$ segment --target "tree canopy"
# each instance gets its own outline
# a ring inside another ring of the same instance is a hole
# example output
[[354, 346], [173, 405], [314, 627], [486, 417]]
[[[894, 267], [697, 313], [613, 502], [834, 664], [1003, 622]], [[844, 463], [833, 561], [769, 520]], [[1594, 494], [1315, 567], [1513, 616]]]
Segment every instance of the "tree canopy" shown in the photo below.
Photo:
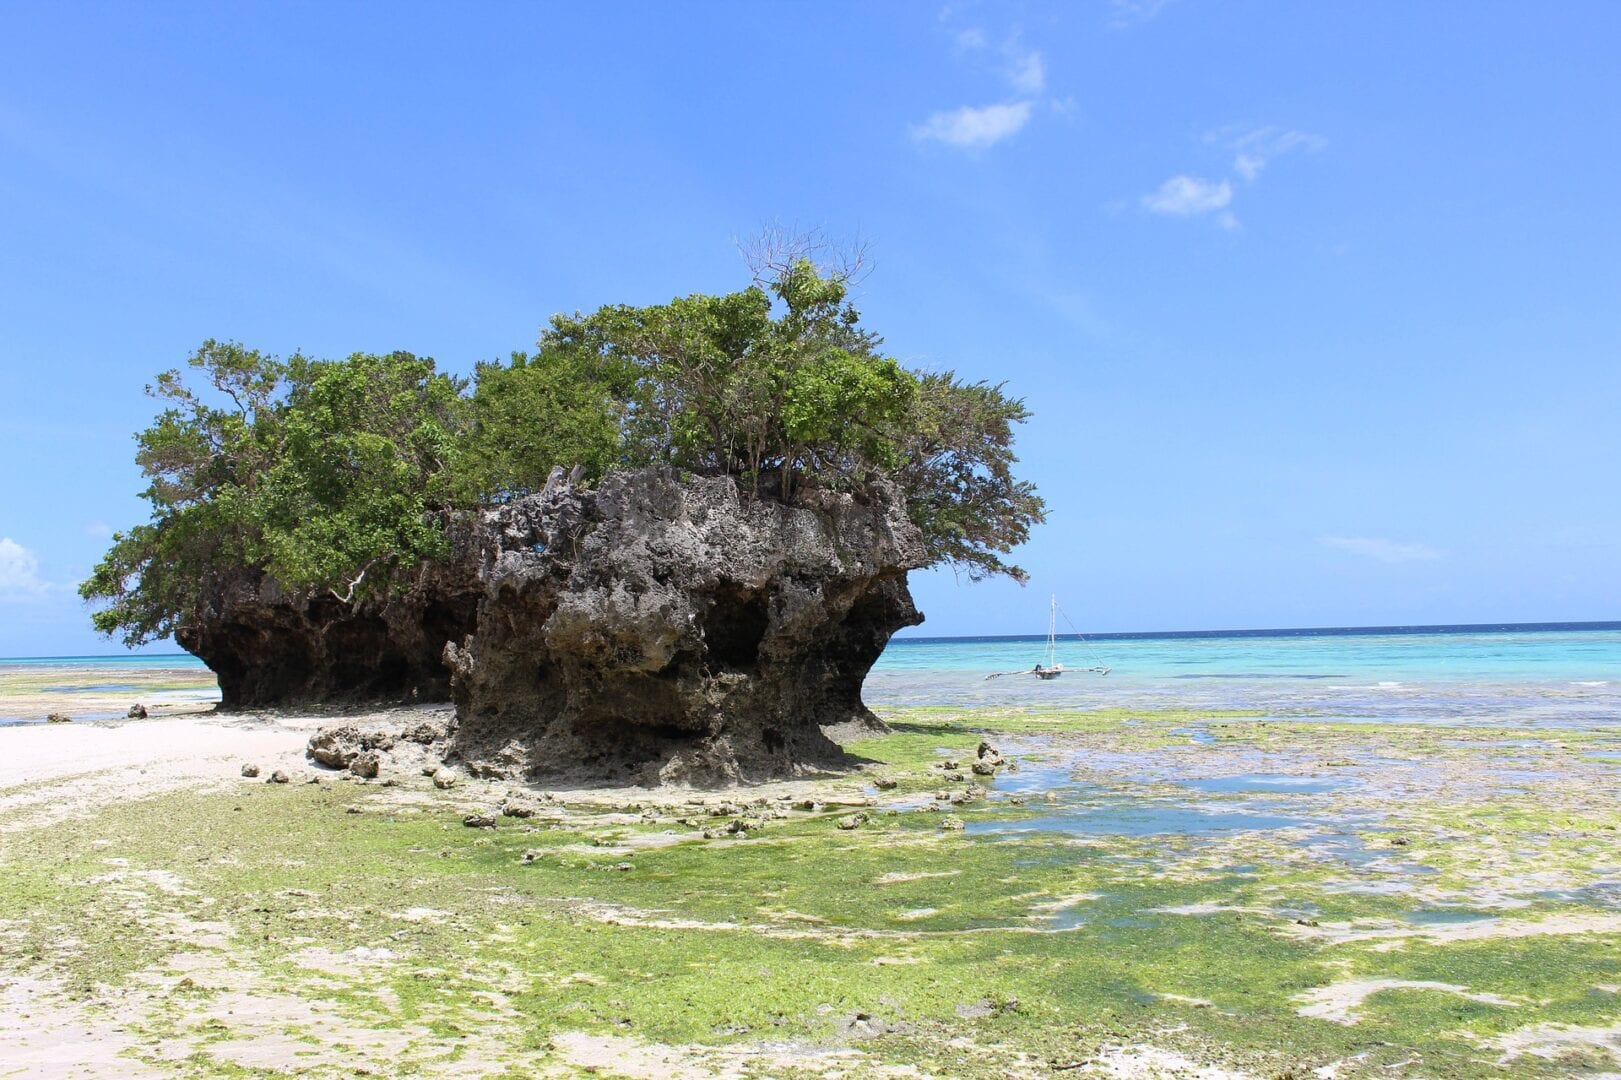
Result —
[[1030, 484], [1014, 478], [1013, 430], [1029, 412], [1000, 386], [908, 369], [882, 352], [882, 339], [862, 326], [845, 278], [798, 257], [779, 266], [769, 280], [723, 296], [697, 294], [646, 307], [615, 305], [551, 319], [534, 350], [478, 366], [470, 384], [409, 353], [355, 354], [343, 360], [277, 359], [233, 342], [205, 341], [182, 370], [164, 372], [148, 390], [165, 408], [136, 438], [152, 519], [119, 535], [80, 592], [97, 605], [96, 628], [135, 644], [168, 635], [244, 571], [261, 573], [288, 589], [327, 593], [346, 603], [388, 594], [421, 562], [447, 554], [447, 525], [457, 512], [537, 491], [554, 466], [581, 467], [593, 481], [612, 469], [660, 464], [696, 473], [736, 475], [755, 496], [791, 501], [807, 487], [865, 492], [882, 482], [897, 486], [934, 562], [957, 566], [971, 578], [1025, 574], [1003, 560], [1043, 517], [1043, 503]]

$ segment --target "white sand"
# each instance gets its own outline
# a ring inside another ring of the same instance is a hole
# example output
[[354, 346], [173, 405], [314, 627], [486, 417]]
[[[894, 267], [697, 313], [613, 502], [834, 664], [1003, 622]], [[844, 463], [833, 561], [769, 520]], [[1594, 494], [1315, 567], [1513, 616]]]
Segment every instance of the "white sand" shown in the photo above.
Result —
[[303, 751], [313, 729], [337, 720], [330, 716], [261, 717], [204, 713], [171, 718], [115, 723], [0, 726], [0, 831], [30, 828], [84, 813], [96, 807], [182, 787], [240, 783], [240, 767], [247, 762], [259, 765], [265, 778], [280, 767], [296, 780], [308, 771]]

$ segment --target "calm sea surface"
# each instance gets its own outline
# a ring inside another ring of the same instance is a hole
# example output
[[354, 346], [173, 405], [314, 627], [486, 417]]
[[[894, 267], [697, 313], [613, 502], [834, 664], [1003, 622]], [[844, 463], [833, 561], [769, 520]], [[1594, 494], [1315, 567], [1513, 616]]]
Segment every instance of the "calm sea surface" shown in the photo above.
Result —
[[871, 704], [938, 704], [942, 705], [1257, 709], [1282, 716], [1317, 715], [1332, 719], [1508, 723], [1583, 727], [1621, 725], [1621, 622], [1454, 627], [1376, 628], [1077, 636], [1059, 637], [1058, 658], [1067, 669], [1107, 664], [1112, 670], [1106, 677], [1074, 672], [1048, 682], [1027, 675], [985, 680], [986, 673], [1027, 668], [1045, 660], [1045, 638], [907, 638], [894, 640], [868, 678], [866, 696]]
[[[1025, 669], [1045, 660], [1045, 638], [904, 638], [893, 641], [868, 677], [865, 696], [871, 705], [1094, 708], [1099, 707], [1254, 709], [1281, 716], [1313, 715], [1347, 720], [1524, 724], [1569, 727], [1621, 726], [1621, 622], [1487, 626], [1213, 632], [1060, 637], [1057, 658], [1069, 669], [1105, 664], [1113, 670], [1105, 677], [1073, 671], [1052, 682], [1018, 675], [986, 681], [989, 672]], [[120, 671], [202, 666], [190, 655], [0, 659], [0, 674], [66, 668], [105, 669], [110, 683]]]

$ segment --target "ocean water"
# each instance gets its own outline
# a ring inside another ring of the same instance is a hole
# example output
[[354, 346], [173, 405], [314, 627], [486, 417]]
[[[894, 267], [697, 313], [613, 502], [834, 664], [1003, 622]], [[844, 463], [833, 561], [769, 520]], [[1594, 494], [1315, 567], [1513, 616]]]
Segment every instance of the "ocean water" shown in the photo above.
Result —
[[[919, 705], [1080, 709], [1110, 707], [1259, 710], [1276, 716], [1318, 716], [1326, 719], [1621, 728], [1621, 622], [1447, 627], [1406, 627], [1060, 636], [1057, 659], [1068, 669], [1107, 665], [1107, 677], [1071, 670], [1057, 680], [1043, 681], [1028, 675], [985, 680], [988, 673], [1029, 668], [1046, 659], [1045, 637], [949, 638], [907, 637], [893, 640], [868, 677], [864, 696], [873, 707]], [[72, 668], [94, 670], [98, 681], [116, 685], [120, 672], [202, 667], [191, 655], [0, 659], [0, 673]]]
[[1276, 715], [1348, 720], [1540, 725], [1554, 727], [1621, 726], [1621, 622], [1448, 627], [1404, 627], [1069, 636], [1058, 638], [1058, 660], [1068, 669], [1105, 665], [1112, 669], [1106, 677], [1073, 670], [1048, 682], [1028, 675], [985, 680], [987, 673], [1024, 669], [1046, 660], [1045, 638], [900, 638], [893, 641], [869, 675], [865, 697], [871, 705], [947, 705], [968, 707], [1147, 708], [1247, 709]]

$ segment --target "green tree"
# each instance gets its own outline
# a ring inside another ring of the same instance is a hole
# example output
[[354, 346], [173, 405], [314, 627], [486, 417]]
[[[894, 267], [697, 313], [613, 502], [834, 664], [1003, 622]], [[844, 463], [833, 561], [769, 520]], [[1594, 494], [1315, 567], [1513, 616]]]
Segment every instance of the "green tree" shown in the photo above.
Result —
[[904, 460], [894, 477], [906, 496], [909, 514], [921, 531], [932, 562], [957, 566], [973, 581], [1004, 574], [1023, 583], [1029, 575], [1001, 558], [1027, 539], [1030, 527], [1044, 521], [1044, 503], [1030, 483], [1014, 477], [1013, 427], [1030, 416], [1022, 400], [1007, 397], [1001, 385], [960, 382], [952, 372], [922, 375], [914, 404], [905, 422]]
[[356, 354], [343, 361], [317, 361], [296, 355], [284, 361], [234, 343], [209, 340], [187, 362], [203, 388], [194, 388], [179, 370], [163, 373], [148, 392], [167, 404], [151, 427], [137, 435], [137, 460], [149, 481], [150, 522], [114, 536], [111, 547], [79, 592], [100, 607], [91, 616], [97, 629], [135, 645], [171, 634], [246, 574], [263, 573], [290, 590], [327, 590], [347, 602], [384, 592], [397, 582], [395, 572], [446, 553], [444, 521], [465, 407], [461, 382], [435, 372], [433, 361], [406, 354]]
[[509, 365], [490, 363], [478, 365], [470, 411], [471, 422], [464, 439], [458, 497], [465, 503], [495, 503], [538, 489], [556, 464], [581, 465], [593, 480], [621, 461], [624, 382], [568, 353], [555, 349], [534, 353], [513, 352]]

